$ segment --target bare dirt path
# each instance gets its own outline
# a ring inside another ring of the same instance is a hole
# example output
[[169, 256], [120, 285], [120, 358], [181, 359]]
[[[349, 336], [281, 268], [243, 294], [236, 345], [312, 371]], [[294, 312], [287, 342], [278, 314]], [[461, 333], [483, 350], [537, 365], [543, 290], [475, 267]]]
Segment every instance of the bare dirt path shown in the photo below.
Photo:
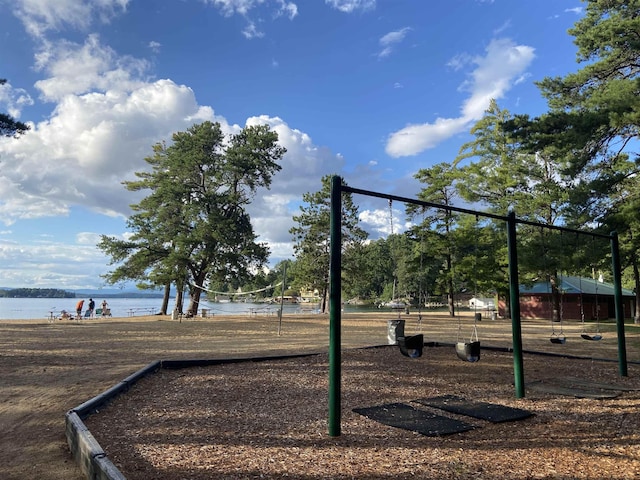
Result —
[[[180, 323], [158, 316], [91, 320], [80, 322], [0, 321], [0, 432], [0, 478], [7, 479], [79, 480], [83, 477], [71, 458], [64, 437], [64, 415], [66, 411], [93, 397], [142, 367], [157, 359], [230, 358], [314, 352], [326, 352], [328, 344], [328, 317], [320, 315], [284, 316], [281, 333], [278, 337], [278, 317], [237, 317], [196, 319]], [[342, 339], [344, 348], [386, 344], [387, 320], [396, 318], [391, 313], [375, 315], [354, 315], [344, 317]], [[458, 323], [446, 317], [426, 316], [419, 327], [416, 314], [401, 317], [407, 320], [407, 335], [423, 330], [426, 340], [456, 342]], [[602, 342], [579, 341], [580, 325], [566, 325], [565, 330], [570, 339], [559, 352], [616, 358], [615, 334], [608, 332]], [[485, 321], [479, 327], [483, 345], [507, 346], [511, 344], [510, 324], [507, 320]], [[546, 322], [527, 322], [523, 328], [525, 339], [524, 347], [530, 349], [558, 349], [548, 342], [550, 327]], [[628, 360], [639, 360], [637, 330], [631, 326], [627, 338]], [[470, 318], [464, 318], [462, 332], [468, 335], [471, 327]]]

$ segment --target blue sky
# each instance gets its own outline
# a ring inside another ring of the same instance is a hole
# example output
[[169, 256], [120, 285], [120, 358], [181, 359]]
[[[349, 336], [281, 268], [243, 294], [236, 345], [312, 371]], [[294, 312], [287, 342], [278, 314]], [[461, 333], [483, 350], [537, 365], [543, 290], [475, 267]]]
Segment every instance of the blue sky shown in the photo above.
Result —
[[[205, 120], [219, 121], [227, 133], [238, 132], [244, 125], [266, 123], [278, 132], [281, 143], [288, 151], [269, 191], [261, 191], [249, 211], [260, 240], [270, 245], [273, 263], [294, 255], [289, 232], [303, 193], [319, 191], [321, 176], [332, 173], [342, 174], [350, 186], [413, 197], [421, 188], [412, 176], [421, 168], [453, 159], [493, 97], [510, 112], [537, 115], [547, 110], [534, 81], [577, 70], [576, 49], [567, 31], [583, 14], [580, 0], [250, 0], [166, 0], [159, 2], [136, 0], [0, 0], [0, 77], [9, 79], [0, 89], [0, 110], [30, 124], [32, 129], [18, 140], [0, 138], [0, 287], [95, 288], [104, 285], [100, 275], [109, 270], [108, 260], [95, 246], [101, 233], [125, 238], [129, 205], [140, 200], [120, 184], [145, 168], [152, 145]], [[376, 238], [389, 233], [389, 212], [384, 202], [357, 197], [363, 226]], [[403, 205], [394, 205], [395, 232], [403, 229]]]

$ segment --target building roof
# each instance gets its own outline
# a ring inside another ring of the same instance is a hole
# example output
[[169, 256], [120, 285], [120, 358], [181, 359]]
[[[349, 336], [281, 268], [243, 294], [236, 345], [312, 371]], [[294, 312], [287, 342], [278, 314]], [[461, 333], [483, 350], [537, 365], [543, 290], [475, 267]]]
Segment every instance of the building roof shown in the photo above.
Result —
[[[599, 295], [608, 296], [614, 296], [614, 285], [610, 283], [600, 281], [585, 277], [567, 276], [558, 276], [559, 288], [562, 293], [569, 294]], [[520, 294], [551, 294], [551, 288], [550, 282], [538, 282], [531, 285], [520, 285]], [[622, 296], [635, 297], [634, 291], [622, 288]]]

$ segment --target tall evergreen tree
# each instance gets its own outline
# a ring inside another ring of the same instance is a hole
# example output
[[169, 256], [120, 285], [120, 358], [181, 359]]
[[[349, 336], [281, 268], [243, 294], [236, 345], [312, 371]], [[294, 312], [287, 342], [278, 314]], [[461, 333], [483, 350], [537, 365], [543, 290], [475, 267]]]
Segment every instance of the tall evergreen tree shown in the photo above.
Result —
[[144, 276], [154, 284], [175, 283], [179, 293], [185, 288], [189, 288], [190, 302], [187, 313], [193, 315], [197, 313], [202, 289], [207, 282], [218, 283], [233, 279], [243, 279], [267, 261], [268, 247], [258, 243], [246, 209], [259, 187], [269, 188], [273, 174], [282, 168], [277, 164], [286, 150], [277, 144], [277, 134], [265, 126], [247, 126], [238, 134], [225, 138], [218, 123], [206, 122], [193, 126], [185, 132], [174, 133], [172, 145], [155, 144], [153, 156], [145, 159], [151, 167], [150, 171], [136, 173], [139, 180], [124, 183], [130, 191], [150, 191], [149, 195], [133, 207], [135, 214], [129, 219], [129, 226], [134, 232], [128, 241], [103, 236], [99, 246], [115, 260], [125, 262], [109, 275], [111, 280], [127, 278], [139, 279]]
[[[458, 189], [465, 200], [480, 203], [496, 214], [505, 215], [513, 208], [519, 218], [551, 226], [567, 225], [571, 211], [571, 192], [582, 180], [580, 176], [569, 176], [564, 164], [565, 157], [550, 146], [538, 145], [536, 149], [531, 149], [524, 143], [522, 132], [513, 126], [522, 124], [522, 118], [515, 119], [507, 110], [500, 109], [496, 102], [492, 101], [484, 116], [472, 129], [475, 139], [463, 145], [454, 164], [460, 165]], [[559, 316], [560, 294], [558, 287], [561, 255], [556, 254], [562, 247], [561, 238], [548, 229], [540, 229], [522, 224], [518, 231], [521, 245], [519, 261], [523, 278], [545, 278], [550, 283], [555, 313]], [[507, 255], [503, 248], [502, 254]]]
[[567, 172], [573, 176], [581, 175], [584, 180], [575, 189], [573, 203], [578, 224], [587, 224], [606, 231], [615, 228], [620, 234], [624, 267], [632, 270], [637, 295], [635, 318], [640, 321], [640, 246], [635, 239], [636, 212], [629, 200], [639, 188], [640, 158], [635, 147], [640, 131], [640, 67], [637, 60], [640, 54], [640, 0], [587, 0], [586, 14], [569, 32], [578, 48], [577, 61], [581, 66], [578, 70], [563, 77], [546, 78], [538, 84], [550, 107], [549, 112], [520, 126], [526, 136], [533, 140], [530, 149], [553, 148], [567, 159]]
[[[441, 208], [422, 212], [421, 228], [431, 233], [431, 253], [437, 258], [442, 258], [441, 287], [442, 291], [446, 293], [450, 316], [455, 316], [455, 307], [456, 281], [453, 267], [456, 248], [454, 234], [458, 217], [451, 209]], [[415, 178], [425, 185], [418, 194], [418, 198], [423, 201], [438, 204], [444, 207], [453, 206], [454, 201], [457, 197], [456, 184], [458, 173], [454, 166], [444, 163], [440, 163], [429, 168], [419, 170]], [[418, 210], [412, 206], [408, 208], [408, 213], [416, 218]]]
[[[303, 198], [305, 205], [300, 206], [301, 214], [293, 217], [297, 225], [289, 230], [295, 242], [294, 249], [297, 257], [296, 268], [298, 281], [306, 283], [300, 286], [304, 288], [317, 289], [321, 295], [321, 311], [326, 312], [326, 300], [329, 284], [330, 234], [330, 213], [331, 179], [334, 175], [326, 175], [321, 179], [322, 189], [314, 193], [304, 193]], [[342, 260], [344, 281], [348, 283], [353, 276], [360, 274], [358, 264], [354, 261], [357, 256], [351, 254], [360, 246], [367, 236], [366, 232], [358, 226], [358, 209], [350, 194], [342, 194]]]

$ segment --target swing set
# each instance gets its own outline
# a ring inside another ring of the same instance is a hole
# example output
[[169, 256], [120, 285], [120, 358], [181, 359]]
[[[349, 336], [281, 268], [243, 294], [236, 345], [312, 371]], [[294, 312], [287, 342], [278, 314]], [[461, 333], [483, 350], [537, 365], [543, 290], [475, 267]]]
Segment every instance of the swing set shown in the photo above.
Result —
[[[550, 279], [546, 282], [547, 288], [547, 295], [550, 305], [551, 331], [550, 342], [554, 344], [565, 344], [567, 340], [563, 330], [565, 295], [566, 291], [565, 284], [561, 268], [555, 277], [556, 281], [555, 290], [551, 281], [551, 274], [548, 273], [547, 261], [549, 250], [544, 239], [543, 229], [541, 227], [542, 247], [542, 254], [544, 274]], [[582, 275], [578, 275], [578, 287], [580, 319], [582, 330], [580, 335], [582, 339], [590, 341], [599, 341], [603, 339], [603, 335], [600, 331], [600, 306], [598, 294], [598, 282], [594, 280], [594, 295], [595, 332], [591, 333], [587, 331], [585, 316], [585, 291]], [[595, 241], [595, 236], [591, 236], [591, 253], [590, 257], [593, 258], [595, 251], [594, 243]], [[579, 233], [576, 232], [576, 241], [574, 246], [574, 251], [579, 251], [579, 246], [578, 241]], [[559, 298], [558, 305], [557, 311], [555, 307], [554, 289]], [[561, 230], [560, 235], [561, 252], [564, 248], [563, 234]], [[595, 270], [594, 263], [589, 266], [593, 273]]]
[[[511, 323], [515, 397], [521, 398], [525, 397], [525, 392], [520, 304], [520, 290], [518, 266], [517, 225], [525, 225], [563, 232], [579, 233], [610, 240], [613, 276], [615, 309], [618, 346], [618, 363], [620, 376], [628, 376], [627, 366], [623, 311], [620, 258], [618, 236], [616, 232], [606, 235], [541, 224], [516, 218], [515, 212], [511, 211], [507, 216], [503, 216], [456, 207], [441, 205], [416, 199], [360, 189], [342, 185], [341, 178], [336, 175], [331, 182], [330, 220], [329, 305], [330, 309], [329, 328], [329, 387], [328, 430], [329, 436], [341, 436], [341, 321], [342, 219], [342, 194], [347, 193], [379, 198], [430, 208], [452, 211], [505, 222], [507, 235], [509, 300]], [[469, 342], [457, 341], [456, 346], [461, 345], [459, 357], [467, 361], [479, 361], [479, 340], [477, 336], [477, 322], [481, 319], [474, 314], [474, 328]], [[407, 356], [422, 356], [423, 339], [420, 334], [412, 337], [404, 337], [401, 349], [406, 349]], [[478, 354], [474, 355], [474, 344], [478, 346]]]
[[[404, 323], [401, 319], [400, 321], [390, 321], [390, 328], [394, 328], [396, 335], [393, 335], [402, 355], [411, 358], [417, 358], [422, 357], [424, 345], [424, 337], [422, 333], [409, 336], [405, 336], [404, 331]], [[421, 331], [421, 323], [422, 317], [421, 308], [422, 286], [422, 281], [420, 280], [418, 307], [418, 326]], [[388, 200], [389, 207], [390, 229], [391, 235], [394, 232], [392, 208], [392, 198]], [[397, 302], [395, 297], [396, 289], [396, 276], [394, 271], [392, 302]], [[422, 270], [423, 251], [421, 247], [420, 260], [420, 270]], [[393, 308], [398, 311], [398, 319], [400, 319], [400, 309]], [[423, 218], [424, 216], [424, 208], [423, 210]], [[401, 321], [402, 323], [398, 325]]]
[[[420, 275], [418, 294], [418, 326], [420, 333], [405, 337], [403, 321], [401, 329], [397, 320], [389, 320], [390, 328], [395, 329], [396, 335], [391, 335], [395, 340], [402, 355], [411, 358], [420, 358], [423, 352], [424, 342], [424, 336], [422, 332], [422, 278]], [[463, 340], [461, 316], [457, 308], [458, 327], [457, 338], [455, 345], [455, 352], [459, 359], [472, 363], [480, 361], [481, 346], [478, 334], [478, 323], [481, 319], [481, 312], [477, 312], [477, 303], [474, 302], [474, 321], [472, 330], [468, 341]], [[474, 297], [478, 298], [477, 266], [478, 250], [478, 241], [479, 235], [475, 235], [473, 272], [474, 284]], [[421, 229], [420, 252], [420, 272], [423, 272], [423, 260], [424, 252], [423, 247], [425, 242], [424, 229]], [[392, 199], [389, 199], [390, 223], [391, 232], [393, 232]], [[424, 224], [425, 210], [423, 205], [422, 212], [422, 225]], [[476, 230], [479, 221], [478, 214], [475, 218]], [[394, 295], [396, 278], [394, 273]]]
[[[582, 283], [580, 283], [581, 297], [580, 301], [582, 330], [581, 338], [592, 341], [600, 341], [603, 337], [600, 331], [600, 305], [598, 299], [598, 284], [595, 282], [595, 311], [596, 329], [594, 334], [590, 334], [586, 331], [586, 327], [584, 309], [583, 294]], [[592, 252], [595, 252], [595, 238], [592, 236]], [[591, 268], [592, 272], [595, 272], [595, 266], [591, 263]], [[582, 282], [582, 277], [580, 277], [580, 282]]]
[[[474, 310], [474, 317], [473, 327], [468, 341], [461, 340], [462, 334], [462, 324], [460, 312], [458, 308], [458, 325], [457, 340], [455, 346], [456, 355], [462, 360], [467, 362], [474, 363], [480, 360], [481, 346], [479, 338], [477, 325], [481, 319], [482, 313], [477, 311], [477, 302], [474, 302], [473, 308]], [[477, 278], [478, 272], [478, 248], [479, 234], [474, 235], [475, 240], [474, 245], [473, 270], [474, 294], [474, 298], [478, 299], [478, 282]], [[475, 226], [477, 231], [478, 221], [478, 215], [475, 216]]]

